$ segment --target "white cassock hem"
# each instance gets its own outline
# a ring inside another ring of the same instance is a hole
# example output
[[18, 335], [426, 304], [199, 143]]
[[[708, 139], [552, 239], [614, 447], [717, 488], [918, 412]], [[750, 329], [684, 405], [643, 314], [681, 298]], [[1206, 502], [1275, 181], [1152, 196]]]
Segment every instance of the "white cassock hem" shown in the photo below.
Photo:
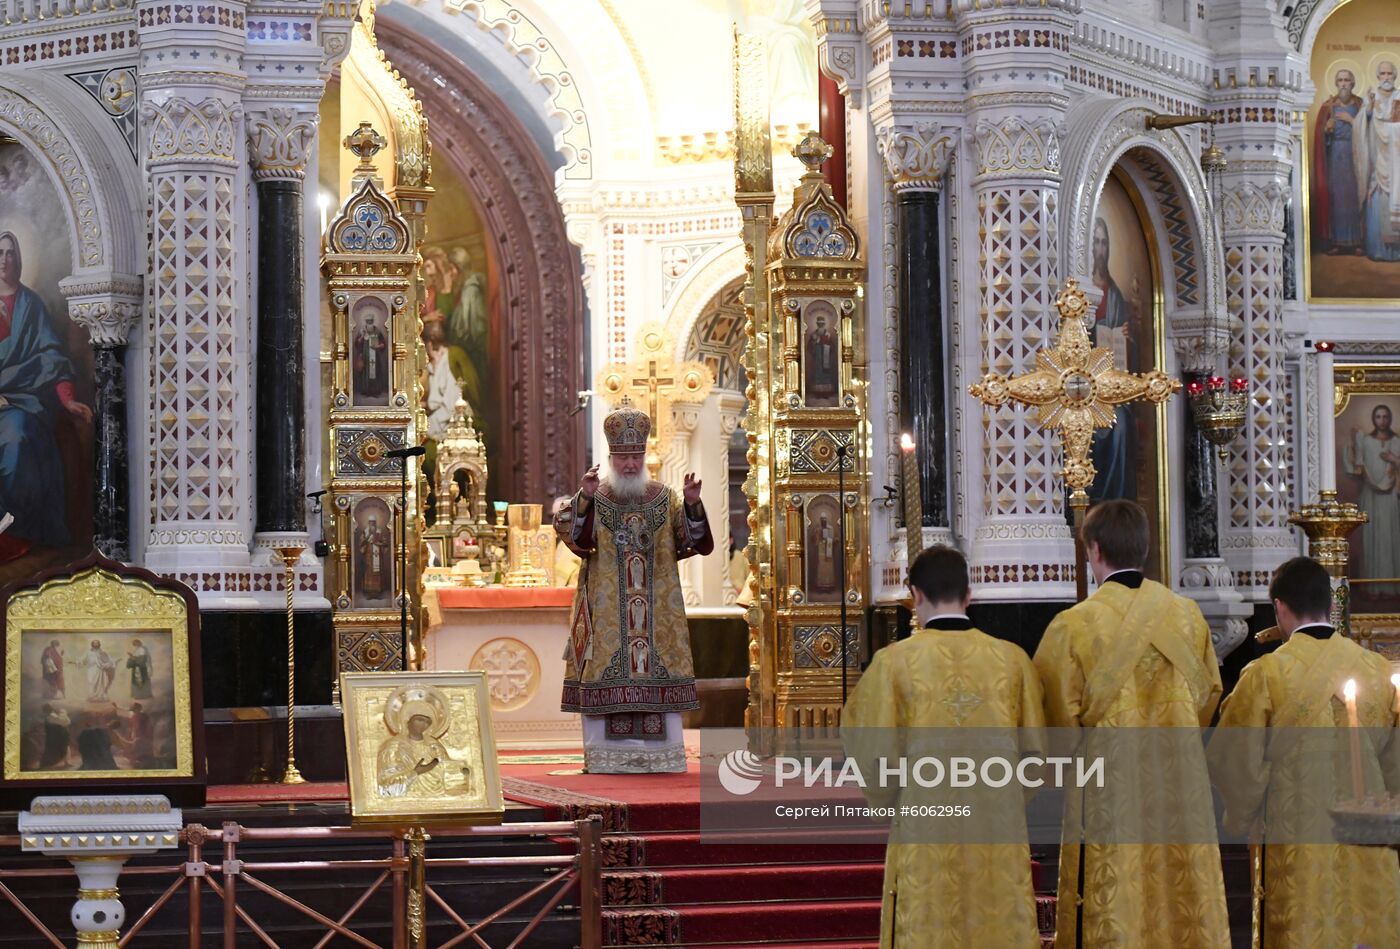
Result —
[[607, 735], [607, 715], [582, 715], [585, 768], [589, 773], [642, 773], [685, 772], [687, 768], [680, 712], [667, 712], [663, 714], [664, 722], [663, 735], [657, 738], [620, 738]]

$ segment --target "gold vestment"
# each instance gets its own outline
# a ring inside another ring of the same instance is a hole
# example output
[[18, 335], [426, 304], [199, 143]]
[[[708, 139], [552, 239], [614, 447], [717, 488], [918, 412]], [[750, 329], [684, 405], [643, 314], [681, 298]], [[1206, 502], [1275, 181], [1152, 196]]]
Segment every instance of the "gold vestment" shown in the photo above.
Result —
[[1390, 848], [1328, 845], [1332, 825], [1327, 809], [1336, 799], [1352, 797], [1348, 718], [1340, 693], [1346, 679], [1356, 680], [1363, 771], [1369, 793], [1398, 790], [1396, 760], [1400, 742], [1395, 736], [1395, 699], [1388, 661], [1338, 634], [1324, 640], [1298, 632], [1279, 648], [1249, 664], [1223, 707], [1209, 753], [1217, 784], [1226, 803], [1226, 828], [1238, 834], [1264, 828], [1262, 918], [1253, 921], [1266, 949], [1325, 949], [1362, 944], [1378, 949], [1400, 948], [1400, 864]]
[[[866, 797], [874, 807], [924, 802], [931, 797], [916, 787], [875, 787], [879, 757], [917, 757], [920, 739], [935, 743], [955, 730], [985, 728], [1022, 743], [1020, 754], [1037, 754], [1043, 718], [1041, 690], [1034, 667], [1021, 648], [973, 629], [955, 630], [924, 629], [877, 652], [852, 694], [842, 716], [843, 741], [867, 778]], [[996, 836], [1025, 838], [1024, 797], [1015, 781], [1005, 788], [978, 794], [974, 826], [965, 818], [895, 817], [886, 856], [881, 923], [881, 948], [963, 949], [1039, 947], [1029, 848], [1026, 843], [898, 843], [899, 838], [924, 838], [916, 821], [942, 820], [953, 836], [968, 827], [995, 823], [1020, 830]]]
[[1198, 728], [1208, 724], [1220, 698], [1221, 682], [1209, 630], [1196, 604], [1147, 579], [1136, 589], [1116, 581], [1105, 582], [1090, 598], [1058, 615], [1049, 626], [1034, 659], [1045, 691], [1046, 720], [1054, 728], [1084, 728], [1085, 757], [1103, 754], [1108, 762], [1104, 786], [1067, 791], [1060, 865], [1056, 947], [1075, 947], [1081, 849], [1085, 855], [1082, 902], [1085, 949], [1227, 949], [1229, 941], [1225, 896], [1207, 768]]

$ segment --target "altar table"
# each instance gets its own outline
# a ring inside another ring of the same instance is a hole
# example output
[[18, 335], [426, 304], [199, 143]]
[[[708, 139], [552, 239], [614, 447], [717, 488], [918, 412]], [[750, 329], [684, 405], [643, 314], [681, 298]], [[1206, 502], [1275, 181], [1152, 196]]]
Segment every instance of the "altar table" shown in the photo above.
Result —
[[580, 717], [559, 709], [564, 673], [563, 653], [568, 639], [569, 610], [574, 594], [573, 588], [427, 587], [423, 597], [428, 626], [424, 636], [425, 668], [430, 671], [485, 670], [488, 680], [495, 738], [498, 748], [579, 748], [582, 741]]

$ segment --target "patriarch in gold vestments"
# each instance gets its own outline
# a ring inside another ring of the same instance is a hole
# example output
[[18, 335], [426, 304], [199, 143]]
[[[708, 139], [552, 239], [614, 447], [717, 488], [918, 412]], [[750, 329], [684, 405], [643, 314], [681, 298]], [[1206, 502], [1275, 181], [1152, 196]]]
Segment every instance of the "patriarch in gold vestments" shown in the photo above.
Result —
[[679, 559], [713, 552], [714, 542], [700, 498], [701, 481], [686, 473], [681, 493], [647, 477], [644, 460], [652, 420], [624, 398], [621, 406], [604, 419], [611, 471], [603, 479], [596, 464], [585, 474], [571, 506], [554, 517], [556, 533], [582, 559], [572, 611], [561, 708], [583, 715], [585, 770], [595, 773], [686, 772], [680, 712], [698, 707], [687, 621], [678, 568]]
[[1250, 663], [1225, 703], [1209, 750], [1213, 774], [1226, 804], [1225, 828], [1255, 840], [1255, 938], [1262, 949], [1326, 949], [1364, 945], [1374, 949], [1400, 949], [1400, 864], [1391, 848], [1335, 845], [1329, 807], [1354, 795], [1348, 717], [1343, 695], [1346, 680], [1356, 682], [1361, 774], [1369, 794], [1400, 790], [1400, 739], [1396, 735], [1396, 697], [1388, 661], [1335, 631], [1328, 621], [1332, 600], [1331, 577], [1318, 562], [1300, 556], [1280, 566], [1269, 587], [1279, 625], [1287, 639], [1278, 649]]
[[1054, 728], [1079, 728], [1080, 755], [1105, 759], [1104, 785], [1067, 790], [1060, 864], [1056, 942], [1057, 949], [1116, 947], [1127, 949], [1225, 949], [1229, 944], [1225, 896], [1209, 779], [1199, 728], [1209, 723], [1221, 695], [1221, 681], [1208, 627], [1195, 603], [1142, 576], [1150, 535], [1146, 514], [1135, 502], [1114, 499], [1092, 507], [1081, 529], [1089, 564], [1100, 586], [1092, 596], [1054, 618], [1034, 657], [1045, 692], [1046, 720]]
[[955, 549], [939, 546], [919, 553], [908, 574], [920, 627], [911, 638], [880, 649], [861, 678], [842, 714], [842, 732], [847, 754], [855, 759], [866, 779], [865, 795], [872, 807], [954, 804], [970, 806], [970, 815], [941, 817], [902, 814], [893, 819], [886, 856], [880, 946], [928, 949], [1036, 949], [1039, 939], [1022, 789], [1016, 782], [971, 793], [925, 788], [907, 780], [880, 787], [881, 759], [913, 761], [925, 754], [945, 756], [952, 746], [1009, 759], [1040, 753], [1043, 742], [1042, 693], [1030, 658], [1015, 644], [994, 638], [974, 628], [965, 613], [970, 599], [966, 560]]

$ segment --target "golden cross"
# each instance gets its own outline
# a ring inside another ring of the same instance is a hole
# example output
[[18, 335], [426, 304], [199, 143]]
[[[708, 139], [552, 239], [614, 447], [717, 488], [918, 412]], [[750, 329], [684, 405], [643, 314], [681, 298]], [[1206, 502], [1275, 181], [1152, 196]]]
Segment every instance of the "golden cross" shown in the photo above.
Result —
[[654, 420], [658, 415], [660, 391], [664, 389], [669, 391], [676, 381], [671, 377], [662, 378], [656, 359], [649, 359], [646, 365], [645, 375], [631, 380], [632, 386], [643, 387], [649, 392], [648, 412]]
[[[1161, 404], [1182, 386], [1159, 369], [1139, 375], [1114, 367], [1112, 349], [1092, 346], [1088, 331], [1088, 303], [1076, 280], [1070, 280], [1055, 302], [1062, 321], [1055, 346], [1038, 351], [1035, 370], [1012, 378], [991, 372], [968, 390], [991, 408], [1014, 402], [1039, 408], [1039, 425], [1061, 436], [1064, 457], [1062, 475], [1071, 490], [1070, 501], [1078, 528], [1088, 504], [1087, 488], [1092, 484], [1096, 473], [1089, 454], [1095, 430], [1113, 426], [1115, 419], [1114, 406], [1144, 400]], [[1078, 565], [1078, 583], [1084, 584], [1085, 574], [1082, 561]]]
[[635, 362], [629, 365], [620, 363], [607, 366], [598, 375], [596, 389], [610, 406], [617, 406], [624, 396], [647, 406], [653, 427], [648, 440], [647, 465], [654, 478], [659, 469], [660, 461], [670, 451], [674, 426], [671, 409], [673, 403], [702, 403], [714, 385], [713, 373], [705, 364], [694, 361], [678, 363], [671, 357], [675, 341], [660, 324], [646, 324], [639, 329]]

